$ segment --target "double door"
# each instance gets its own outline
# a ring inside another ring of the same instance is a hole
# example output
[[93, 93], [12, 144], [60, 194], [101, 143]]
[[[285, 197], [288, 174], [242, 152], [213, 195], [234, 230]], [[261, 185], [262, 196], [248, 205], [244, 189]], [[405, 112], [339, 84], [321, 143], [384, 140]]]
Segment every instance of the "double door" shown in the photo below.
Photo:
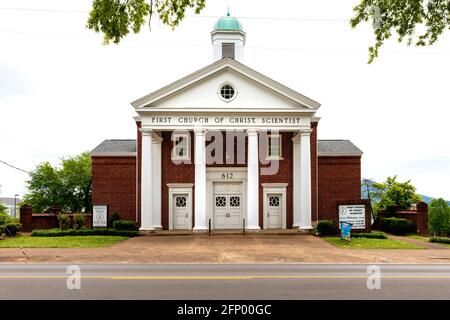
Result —
[[229, 183], [215, 185], [215, 191], [213, 200], [214, 210], [214, 229], [240, 229], [243, 225], [242, 214], [243, 198], [242, 200], [241, 184]]

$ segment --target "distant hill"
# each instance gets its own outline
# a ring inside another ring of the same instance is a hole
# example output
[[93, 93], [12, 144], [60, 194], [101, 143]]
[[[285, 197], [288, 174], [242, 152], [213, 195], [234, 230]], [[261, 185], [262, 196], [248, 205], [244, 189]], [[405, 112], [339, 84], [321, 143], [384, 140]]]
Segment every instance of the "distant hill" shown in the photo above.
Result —
[[[361, 198], [364, 199], [368, 199], [367, 188], [367, 187], [362, 181], [361, 188]], [[422, 199], [422, 200], [428, 204], [432, 201], [430, 200], [437, 199], [429, 196], [419, 194], [419, 195]], [[372, 186], [373, 183], [375, 183], [375, 181], [370, 181], [369, 184], [369, 192], [373, 192], [374, 190]], [[447, 202], [450, 206], [450, 201], [448, 201]], [[374, 200], [376, 199], [371, 199]]]

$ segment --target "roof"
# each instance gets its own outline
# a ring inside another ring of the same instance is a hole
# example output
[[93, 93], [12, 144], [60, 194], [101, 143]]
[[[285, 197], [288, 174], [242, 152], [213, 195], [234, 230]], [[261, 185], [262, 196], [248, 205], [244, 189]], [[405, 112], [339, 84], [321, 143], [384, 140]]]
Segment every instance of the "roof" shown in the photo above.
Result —
[[349, 140], [318, 140], [318, 156], [360, 156], [364, 153]]
[[226, 69], [231, 69], [243, 76], [248, 78], [277, 93], [313, 111], [317, 110], [321, 104], [280, 83], [229, 57], [224, 57], [199, 70], [188, 75], [139, 99], [132, 102], [131, 104], [135, 109], [136, 112], [150, 110], [147, 107], [180, 91], [214, 74]]
[[214, 31], [239, 31], [243, 32], [243, 28], [241, 22], [237, 19], [233, 17], [232, 18], [228, 12], [226, 17], [222, 17], [215, 23], [214, 27]]
[[136, 140], [132, 139], [113, 139], [111, 140], [106, 140], [104, 141], [94, 149], [91, 152], [91, 156], [135, 156], [137, 148], [136, 147]]
[[[105, 140], [93, 150], [91, 152], [92, 156], [136, 156], [136, 140], [129, 140]], [[318, 156], [360, 156], [363, 154], [361, 150], [354, 145], [350, 140], [318, 140]]]
[[6, 205], [10, 205], [14, 206], [14, 202], [15, 200], [17, 205], [21, 200], [18, 198], [2, 197], [1, 197], [0, 198], [0, 203], [2, 203]]

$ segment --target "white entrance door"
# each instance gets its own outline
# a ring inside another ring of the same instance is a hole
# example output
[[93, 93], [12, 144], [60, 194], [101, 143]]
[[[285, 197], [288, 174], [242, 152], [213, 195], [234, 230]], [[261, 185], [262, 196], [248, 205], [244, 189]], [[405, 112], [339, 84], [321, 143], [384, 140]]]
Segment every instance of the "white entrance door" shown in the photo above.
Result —
[[268, 194], [267, 199], [267, 207], [268, 205], [267, 213], [267, 228], [270, 229], [277, 229], [282, 228], [282, 195], [280, 194]]
[[214, 229], [238, 229], [242, 228], [242, 196], [241, 187], [242, 183], [221, 183], [215, 185], [215, 192], [213, 201], [214, 207]]
[[173, 228], [176, 229], [189, 229], [189, 222], [188, 199], [188, 195], [186, 194], [174, 194], [173, 199], [173, 206], [174, 210], [173, 215], [174, 222], [173, 223]]

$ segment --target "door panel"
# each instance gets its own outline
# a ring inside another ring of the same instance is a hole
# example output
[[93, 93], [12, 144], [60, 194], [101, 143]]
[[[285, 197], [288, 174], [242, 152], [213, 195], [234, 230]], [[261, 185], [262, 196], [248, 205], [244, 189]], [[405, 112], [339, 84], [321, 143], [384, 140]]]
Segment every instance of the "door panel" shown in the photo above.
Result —
[[227, 229], [227, 197], [224, 195], [216, 195], [214, 199], [215, 207], [214, 215], [215, 213], [214, 222], [214, 228], [217, 229]]
[[173, 228], [176, 229], [188, 229], [189, 227], [189, 223], [188, 200], [188, 195], [184, 194], [178, 194], [173, 196], [173, 207], [174, 212], [173, 214], [174, 222]]
[[228, 198], [228, 202], [229, 222], [229, 229], [235, 229], [242, 228], [241, 206], [241, 195], [230, 195]]
[[279, 194], [269, 194], [267, 198], [267, 209], [268, 207], [267, 213], [268, 217], [267, 218], [267, 226], [269, 229], [274, 228], [282, 228], [282, 211], [281, 213], [282, 207], [282, 196]]

